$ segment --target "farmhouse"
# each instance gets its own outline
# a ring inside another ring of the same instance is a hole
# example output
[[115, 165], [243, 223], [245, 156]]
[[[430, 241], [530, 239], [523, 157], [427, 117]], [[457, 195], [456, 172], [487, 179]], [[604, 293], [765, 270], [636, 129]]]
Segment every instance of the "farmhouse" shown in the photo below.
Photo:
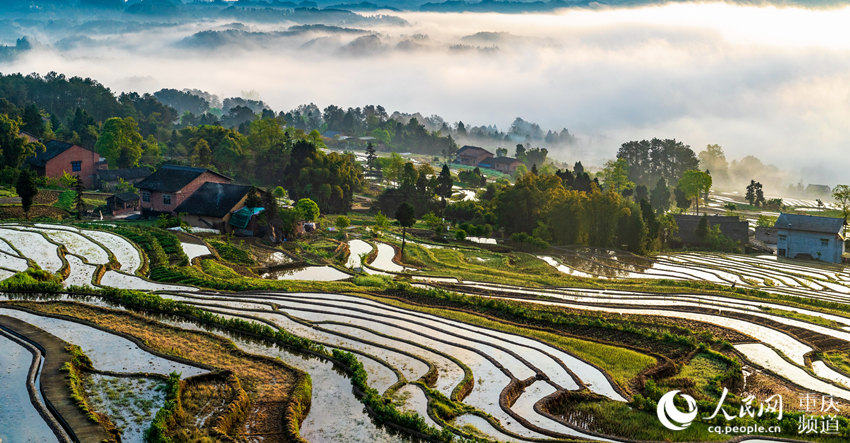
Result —
[[[230, 222], [233, 214], [243, 208], [252, 187], [247, 185], [239, 185], [226, 183], [206, 182], [180, 204], [176, 207], [175, 212], [181, 215], [181, 219], [191, 226], [218, 230], [224, 234], [233, 230], [233, 226]], [[240, 213], [239, 221], [234, 221], [239, 229], [247, 229], [253, 212], [246, 217], [244, 213]]]
[[490, 162], [492, 165], [492, 169], [505, 173], [509, 174], [513, 174], [519, 166], [524, 164], [518, 160], [514, 158], [506, 157], [497, 157], [490, 160]]
[[742, 221], [736, 216], [705, 216], [678, 214], [674, 214], [673, 216], [678, 226], [678, 235], [684, 245], [696, 245], [703, 244], [704, 240], [697, 235], [697, 229], [702, 218], [705, 217], [709, 228], [719, 226], [720, 232], [724, 235], [732, 240], [743, 244], [747, 244], [749, 240], [749, 227], [747, 221]]
[[475, 146], [465, 145], [457, 151], [457, 162], [464, 165], [473, 166], [477, 166], [481, 163], [489, 164], [490, 159], [494, 158], [494, 155], [485, 149]]
[[27, 159], [26, 164], [34, 170], [38, 175], [53, 178], [60, 178], [66, 173], [79, 177], [86, 189], [92, 189], [94, 185], [96, 172], [102, 169], [107, 169], [107, 161], [94, 151], [71, 143], [54, 140], [45, 144], [45, 151]]
[[841, 234], [844, 223], [843, 219], [781, 213], [774, 226], [777, 232], [777, 255], [792, 258], [806, 258], [835, 263], [841, 263], [844, 250], [844, 239]]
[[158, 170], [135, 185], [139, 189], [140, 197], [140, 207], [143, 215], [148, 216], [173, 212], [182, 203], [206, 183], [210, 182], [217, 183], [230, 183], [232, 179], [221, 174], [203, 168], [169, 165], [164, 165]]
[[151, 175], [152, 171], [146, 167], [133, 167], [131, 168], [125, 168], [110, 170], [99, 170], [96, 172], [95, 187], [105, 191], [112, 191], [116, 189], [122, 181], [129, 184], [136, 184]]

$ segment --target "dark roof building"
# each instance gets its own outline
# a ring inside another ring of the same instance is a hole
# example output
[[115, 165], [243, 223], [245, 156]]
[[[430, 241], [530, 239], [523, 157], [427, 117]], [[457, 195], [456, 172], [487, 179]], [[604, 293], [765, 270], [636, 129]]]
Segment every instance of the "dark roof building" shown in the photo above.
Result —
[[518, 160], [514, 158], [506, 157], [496, 157], [491, 159], [487, 160], [493, 169], [505, 173], [509, 174], [513, 174], [519, 166], [524, 164]]
[[[36, 156], [28, 158], [25, 163], [37, 167], [43, 167], [52, 159], [77, 145], [70, 143], [57, 140], [53, 140], [44, 144], [45, 148], [45, 151], [38, 153]], [[95, 151], [79, 146], [79, 148], [93, 152]]]
[[185, 213], [191, 215], [206, 216], [222, 218], [230, 212], [239, 203], [247, 196], [251, 189], [251, 186], [245, 185], [227, 184], [208, 182], [203, 185], [174, 210], [178, 213]]
[[53, 178], [60, 178], [66, 173], [79, 177], [87, 189], [91, 189], [94, 185], [96, 170], [108, 168], [106, 162], [96, 151], [73, 144], [57, 140], [53, 140], [44, 144], [46, 150], [26, 160], [25, 164], [32, 168], [38, 175]]
[[228, 222], [231, 218], [232, 214], [242, 208], [252, 188], [251, 186], [222, 183], [206, 182], [173, 211], [182, 215], [183, 220], [192, 226], [207, 228], [218, 229], [223, 232], [228, 231]]
[[777, 219], [774, 228], [781, 229], [822, 233], [837, 234], [841, 232], [844, 224], [844, 220], [840, 218], [834, 218], [795, 214], [781, 213]]
[[816, 259], [828, 262], [839, 263], [843, 260], [845, 242], [841, 234], [845, 219], [781, 213], [774, 226], [777, 234], [777, 255], [786, 257]]
[[706, 216], [679, 214], [673, 215], [678, 227], [678, 235], [684, 245], [700, 245], [705, 243], [705, 239], [699, 237], [697, 233], [697, 229], [702, 218], [706, 218], [708, 229], [718, 225], [721, 233], [732, 240], [745, 245], [749, 242], [749, 227], [748, 222], [742, 221], [736, 216], [720, 216], [718, 215]]
[[143, 167], [133, 167], [131, 168], [125, 168], [109, 170], [98, 170], [96, 173], [96, 187], [103, 190], [110, 191], [114, 189], [122, 181], [131, 184], [136, 184], [152, 174], [151, 168]]
[[135, 185], [140, 191], [141, 202], [140, 204], [143, 214], [147, 216], [165, 213], [171, 213], [194, 193], [206, 183], [210, 182], [219, 183], [231, 183], [231, 178], [207, 169], [172, 165], [165, 165], [155, 172]]
[[231, 178], [207, 169], [184, 166], [168, 165], [164, 165], [158, 170], [143, 180], [136, 184], [136, 188], [148, 190], [154, 192], [177, 192], [205, 173], [215, 174], [231, 182]]
[[456, 154], [458, 163], [470, 166], [477, 166], [478, 164], [494, 157], [492, 153], [480, 147], [465, 145], [458, 150]]
[[124, 192], [122, 193], [114, 194], [106, 199], [106, 206], [113, 215], [118, 215], [138, 210], [139, 204], [139, 196], [134, 192]]

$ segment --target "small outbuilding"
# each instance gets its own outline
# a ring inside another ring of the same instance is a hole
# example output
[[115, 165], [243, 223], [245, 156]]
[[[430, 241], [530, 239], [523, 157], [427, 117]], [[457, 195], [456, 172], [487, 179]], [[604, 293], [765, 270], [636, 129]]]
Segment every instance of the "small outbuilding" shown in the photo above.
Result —
[[777, 234], [777, 255], [781, 257], [814, 259], [834, 263], [841, 263], [845, 244], [841, 232], [845, 221], [841, 218], [833, 218], [804, 215], [781, 213], [774, 226]]
[[126, 168], [106, 170], [100, 170], [96, 171], [95, 187], [104, 191], [110, 192], [116, 190], [122, 182], [128, 184], [134, 185], [140, 182], [152, 174], [151, 168], [143, 167]]
[[139, 196], [134, 192], [124, 192], [122, 193], [114, 194], [106, 199], [107, 208], [113, 216], [125, 214], [139, 210]]

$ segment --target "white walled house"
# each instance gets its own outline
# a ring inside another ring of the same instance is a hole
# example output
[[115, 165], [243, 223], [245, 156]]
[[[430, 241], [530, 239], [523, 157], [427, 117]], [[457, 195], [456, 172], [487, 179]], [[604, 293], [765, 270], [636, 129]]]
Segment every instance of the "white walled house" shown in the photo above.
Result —
[[780, 257], [817, 259], [825, 262], [838, 263], [842, 262], [842, 256], [844, 252], [844, 239], [841, 234], [844, 222], [842, 218], [832, 218], [781, 213], [774, 226], [776, 230], [777, 240], [777, 255]]

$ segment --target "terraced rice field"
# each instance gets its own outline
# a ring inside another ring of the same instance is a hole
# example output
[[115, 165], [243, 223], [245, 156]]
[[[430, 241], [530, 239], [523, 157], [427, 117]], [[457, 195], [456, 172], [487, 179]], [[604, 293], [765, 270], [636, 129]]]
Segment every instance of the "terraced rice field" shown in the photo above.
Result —
[[[0, 437], [0, 441], [7, 442], [42, 442], [56, 439], [53, 432], [31, 402], [27, 386], [27, 382], [31, 366], [34, 361], [34, 356], [24, 344], [0, 330], [0, 379], [0, 406]], [[20, 426], [23, 422], [27, 426]]]
[[[496, 294], [500, 297], [540, 304], [556, 305], [580, 310], [633, 315], [667, 317], [716, 325], [739, 332], [752, 338], [752, 342], [734, 344], [735, 349], [742, 353], [751, 363], [774, 372], [798, 385], [814, 391], [850, 400], [846, 377], [822, 363], [807, 365], [805, 357], [813, 352], [812, 346], [798, 338], [801, 334], [809, 341], [836, 346], [843, 346], [850, 342], [850, 334], [840, 326], [848, 324], [849, 318], [800, 308], [784, 306], [774, 303], [753, 301], [713, 295], [661, 294], [647, 294], [622, 291], [583, 289], [532, 289], [472, 282], [455, 286], [469, 293], [483, 293]], [[807, 320], [779, 315], [783, 312], [801, 314], [836, 323], [836, 327], [829, 327]]]
[[[501, 440], [580, 438], [607, 440], [546, 414], [534, 405], [557, 391], [587, 391], [614, 402], [626, 402], [628, 395], [601, 369], [563, 348], [529, 337], [414, 310], [399, 304], [352, 294], [261, 291], [226, 293], [203, 291], [193, 287], [153, 282], [135, 274], [145, 261], [134, 246], [118, 235], [46, 225], [28, 226], [3, 225], [0, 232], [0, 277], [26, 268], [27, 258], [52, 273], [69, 266], [64, 285], [110, 286], [160, 292], [161, 296], [221, 315], [282, 329], [330, 348], [352, 352], [365, 366], [369, 385], [392, 399], [401, 410], [416, 412], [431, 426], [447, 426]], [[815, 349], [846, 347], [850, 339], [850, 317], [775, 302], [702, 294], [660, 294], [573, 288], [539, 289], [446, 279], [427, 282], [447, 284], [459, 292], [562, 307], [567, 309], [682, 320], [733, 330], [748, 338], [732, 345], [752, 365], [766, 369], [802, 388], [850, 401], [850, 378], [824, 362], [811, 358]], [[762, 257], [691, 253], [662, 256], [653, 259], [577, 249], [555, 257], [538, 257], [560, 271], [579, 277], [680, 279], [749, 286], [783, 294], [815, 297], [833, 301], [846, 301], [850, 291], [850, 273], [837, 266], [810, 266]], [[221, 330], [213, 330], [247, 352], [278, 358], [312, 376], [313, 406], [301, 428], [301, 435], [311, 441], [393, 441], [398, 438], [373, 423], [351, 391], [349, 380], [328, 361], [249, 341]], [[161, 374], [177, 371], [185, 377], [202, 373], [206, 370], [151, 355], [124, 338], [78, 323], [0, 307], [0, 315], [10, 315], [83, 347], [97, 369], [122, 373], [153, 372]], [[406, 271], [393, 261], [394, 247], [379, 241], [372, 272], [389, 274]], [[470, 409], [447, 423], [435, 412], [434, 403], [442, 396], [457, 400]], [[325, 280], [326, 275], [348, 279], [349, 275], [333, 268], [310, 267], [275, 277]], [[360, 266], [360, 255], [372, 252], [372, 246], [361, 240], [351, 240], [348, 267]], [[96, 265], [118, 261], [121, 271], [109, 270], [96, 282]], [[159, 320], [183, 328], [200, 329], [189, 321]]]
[[38, 315], [16, 309], [0, 308], [0, 314], [19, 319], [51, 334], [69, 343], [78, 345], [92, 361], [94, 367], [99, 370], [122, 373], [156, 373], [166, 375], [172, 372], [182, 373], [183, 378], [208, 372], [206, 369], [195, 367], [163, 358], [142, 350], [138, 345], [127, 339], [101, 330], [96, 328], [71, 321]]
[[[529, 438], [546, 438], [550, 436], [588, 436], [584, 433], [541, 416], [530, 406], [557, 389], [577, 390], [581, 382], [591, 391], [617, 401], [626, 400], [600, 370], [559, 349], [532, 339], [412, 311], [355, 296], [336, 294], [263, 292], [255, 294], [232, 294], [225, 296], [207, 293], [185, 294], [163, 294], [163, 296], [198, 306], [211, 311], [275, 325], [328, 346], [367, 355], [398, 372], [407, 382], [424, 381], [430, 367], [436, 368], [438, 378], [429, 384], [445, 396], [451, 396], [464, 379], [466, 367], [474, 376], [474, 387], [463, 402], [497, 419], [508, 433]], [[513, 382], [543, 376], [552, 389], [532, 388], [524, 394], [519, 408], [503, 408], [500, 402], [501, 393]], [[422, 409], [421, 400], [411, 395], [411, 409]], [[537, 425], [529, 427], [520, 423], [517, 416]]]
[[562, 255], [539, 257], [562, 273], [578, 277], [602, 279], [661, 279], [703, 281], [724, 285], [756, 288], [767, 292], [846, 303], [850, 300], [850, 272], [845, 266], [813, 261], [805, 261], [782, 259], [768, 255], [746, 255], [711, 253], [686, 253], [661, 255], [650, 258], [604, 250], [588, 249], [564, 250]]

